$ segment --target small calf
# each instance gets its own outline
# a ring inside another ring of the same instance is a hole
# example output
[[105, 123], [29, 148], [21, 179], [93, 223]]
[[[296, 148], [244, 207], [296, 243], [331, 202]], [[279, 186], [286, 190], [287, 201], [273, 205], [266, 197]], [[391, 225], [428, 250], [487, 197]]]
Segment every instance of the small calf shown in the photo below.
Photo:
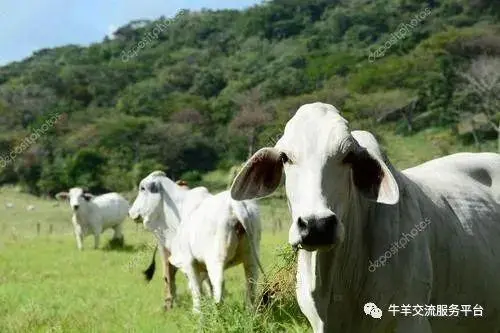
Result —
[[113, 240], [117, 240], [123, 244], [122, 224], [128, 213], [129, 205], [128, 201], [119, 194], [114, 192], [98, 196], [94, 196], [86, 192], [80, 187], [70, 188], [69, 192], [61, 192], [56, 195], [57, 200], [69, 198], [69, 203], [73, 212], [72, 221], [76, 238], [78, 250], [83, 250], [83, 238], [90, 234], [94, 234], [94, 248], [97, 249], [99, 245], [100, 234], [108, 228], [114, 229]]

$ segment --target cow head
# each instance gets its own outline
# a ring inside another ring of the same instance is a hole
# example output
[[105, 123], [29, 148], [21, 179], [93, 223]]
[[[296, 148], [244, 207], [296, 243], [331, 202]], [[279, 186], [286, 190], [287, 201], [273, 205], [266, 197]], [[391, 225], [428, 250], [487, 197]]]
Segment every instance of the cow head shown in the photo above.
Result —
[[310, 250], [329, 248], [335, 244], [343, 241], [345, 229], [340, 217], [357, 194], [369, 200], [386, 204], [395, 204], [399, 199], [399, 192], [397, 184], [383, 158], [375, 138], [370, 133], [358, 131], [350, 132], [346, 121], [332, 105], [320, 103], [314, 103], [301, 106], [294, 116], [287, 124], [283, 134], [274, 147], [262, 148], [250, 158], [234, 180], [231, 189], [231, 196], [237, 200], [265, 197], [273, 192], [280, 183], [281, 176], [284, 170], [286, 192], [292, 217], [292, 225], [289, 232], [289, 241], [291, 245]]
[[160, 171], [154, 171], [142, 180], [139, 184], [138, 194], [132, 206], [129, 211], [129, 216], [137, 223], [143, 222], [144, 226], [152, 231], [157, 228], [160, 221], [164, 219], [163, 213], [162, 196], [162, 190], [161, 178], [166, 176], [164, 172]]
[[60, 192], [55, 196], [57, 200], [69, 199], [69, 204], [73, 211], [77, 211], [87, 202], [91, 200], [94, 196], [83, 189], [79, 187], [74, 187], [69, 190], [69, 192]]

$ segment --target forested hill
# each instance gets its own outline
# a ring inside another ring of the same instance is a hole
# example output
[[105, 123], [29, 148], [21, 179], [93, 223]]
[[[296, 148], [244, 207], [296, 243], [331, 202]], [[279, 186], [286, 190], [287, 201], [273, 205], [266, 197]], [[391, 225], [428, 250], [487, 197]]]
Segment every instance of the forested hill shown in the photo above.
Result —
[[182, 10], [172, 19], [161, 17], [155, 21], [134, 21], [118, 29], [112, 37], [86, 47], [73, 45], [37, 51], [29, 58], [0, 67], [0, 149], [2, 153], [0, 183], [19, 183], [33, 193], [50, 194], [72, 185], [84, 184], [94, 191], [130, 189], [144, 173], [159, 168], [166, 170], [171, 177], [197, 178], [197, 173], [230, 166], [245, 159], [249, 152], [261, 146], [270, 144], [299, 105], [313, 101], [330, 102], [341, 110], [354, 126], [363, 126], [375, 130], [389, 122], [400, 135], [416, 133], [430, 127], [454, 127], [465, 120], [462, 132], [472, 132], [479, 143], [498, 122], [498, 107], [500, 68], [497, 57], [500, 53], [500, 2], [485, 0], [329, 0], [275, 0], [241, 11], [232, 10], [191, 12]]

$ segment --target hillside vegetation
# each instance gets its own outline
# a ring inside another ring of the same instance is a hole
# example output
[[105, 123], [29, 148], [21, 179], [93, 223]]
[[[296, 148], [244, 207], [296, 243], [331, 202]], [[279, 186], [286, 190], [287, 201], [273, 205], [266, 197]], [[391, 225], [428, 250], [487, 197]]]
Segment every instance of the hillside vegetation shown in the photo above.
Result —
[[371, 130], [377, 134], [398, 166], [408, 166], [426, 159], [459, 150], [495, 150], [499, 119], [500, 71], [497, 58], [500, 54], [500, 3], [484, 0], [379, 0], [275, 0], [241, 11], [232, 10], [191, 12], [184, 10], [171, 19], [160, 17], [154, 21], [134, 21], [118, 29], [112, 37], [86, 47], [73, 45], [37, 51], [29, 58], [0, 67], [0, 149], [2, 153], [0, 183], [19, 183], [32, 194], [51, 195], [72, 185], [85, 185], [95, 192], [110, 190], [127, 191], [152, 169], [164, 169], [174, 180], [182, 177], [196, 183], [206, 171], [228, 168], [244, 159], [259, 147], [273, 144], [286, 122], [301, 104], [314, 101], [331, 103], [341, 110], [353, 127]]

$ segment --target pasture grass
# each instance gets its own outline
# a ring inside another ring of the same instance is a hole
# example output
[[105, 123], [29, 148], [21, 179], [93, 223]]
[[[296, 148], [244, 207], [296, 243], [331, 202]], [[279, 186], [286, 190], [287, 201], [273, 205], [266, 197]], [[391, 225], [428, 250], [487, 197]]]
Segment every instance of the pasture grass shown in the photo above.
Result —
[[[204, 300], [202, 316], [193, 315], [191, 311], [191, 298], [185, 278], [182, 273], [177, 274], [178, 297], [175, 309], [167, 313], [163, 313], [163, 284], [160, 267], [151, 283], [145, 283], [142, 273], [150, 261], [154, 244], [151, 234], [127, 219], [125, 223], [125, 248], [113, 249], [104, 244], [111, 239], [112, 231], [108, 230], [101, 238], [101, 249], [93, 250], [93, 236], [85, 238], [83, 252], [77, 251], [70, 221], [71, 212], [65, 203], [58, 205], [53, 200], [44, 200], [20, 193], [11, 188], [0, 189], [0, 333], [13, 332], [307, 332], [309, 328], [295, 301], [294, 290], [273, 297], [270, 307], [258, 312], [245, 308], [245, 289], [243, 267], [236, 267], [226, 271], [226, 296], [224, 304], [217, 307], [208, 300]], [[261, 246], [261, 259], [267, 274], [271, 276], [289, 266], [294, 267], [293, 262], [283, 256], [287, 236], [288, 214], [284, 200], [277, 198], [261, 201], [261, 211], [264, 229]], [[273, 227], [273, 221], [282, 220], [282, 228]], [[293, 275], [293, 269], [286, 268], [287, 278]], [[35, 210], [29, 211], [25, 208], [29, 205], [35, 205]], [[13, 208], [4, 207], [7, 202], [14, 204]], [[37, 233], [37, 222], [41, 226], [40, 234]]]
[[496, 140], [485, 141], [478, 147], [459, 140], [453, 133], [453, 128], [443, 128], [431, 127], [413, 134], [404, 136], [395, 134], [395, 125], [385, 125], [377, 129], [377, 134], [381, 142], [382, 147], [386, 152], [391, 162], [400, 170], [416, 166], [427, 161], [450, 154], [461, 152], [479, 152], [483, 151], [498, 152], [497, 144]]

